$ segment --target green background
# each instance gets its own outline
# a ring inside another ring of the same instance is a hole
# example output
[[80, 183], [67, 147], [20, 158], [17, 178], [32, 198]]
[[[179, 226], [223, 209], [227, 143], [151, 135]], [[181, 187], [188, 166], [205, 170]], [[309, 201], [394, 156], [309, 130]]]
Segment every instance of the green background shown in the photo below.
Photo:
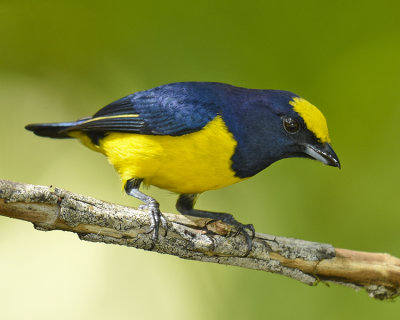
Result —
[[[257, 231], [333, 244], [337, 247], [390, 253], [400, 257], [399, 234], [400, 216], [397, 201], [399, 195], [400, 37], [399, 3], [395, 1], [324, 1], [43, 1], [4, 1], [0, 3], [0, 123], [1, 137], [0, 178], [35, 184], [52, 185], [105, 200], [133, 206], [140, 204], [122, 193], [118, 177], [103, 157], [84, 148], [75, 141], [41, 139], [23, 129], [26, 123], [74, 120], [92, 114], [107, 103], [133, 92], [176, 81], [218, 81], [246, 87], [283, 89], [295, 92], [319, 107], [327, 118], [334, 147], [342, 163], [342, 171], [303, 159], [283, 160], [248, 181], [202, 195], [197, 207], [234, 213], [239, 221], [254, 224]], [[156, 319], [237, 319], [241, 318], [312, 319], [381, 319], [396, 318], [400, 311], [399, 303], [374, 301], [365, 293], [334, 285], [311, 287], [277, 275], [231, 267], [182, 260], [174, 257], [122, 247], [82, 242], [75, 235], [62, 232], [37, 232], [29, 223], [0, 218], [0, 315], [2, 319]], [[160, 200], [164, 211], [174, 212], [175, 195], [153, 188], [149, 192]]]

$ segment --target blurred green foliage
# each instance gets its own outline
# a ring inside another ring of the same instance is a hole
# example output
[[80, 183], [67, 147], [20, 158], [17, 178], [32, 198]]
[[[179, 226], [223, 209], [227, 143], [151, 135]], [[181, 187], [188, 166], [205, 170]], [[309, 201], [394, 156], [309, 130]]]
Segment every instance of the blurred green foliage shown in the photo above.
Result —
[[[335, 246], [361, 250], [387, 252], [400, 256], [399, 235], [400, 216], [397, 204], [400, 157], [398, 119], [400, 112], [400, 36], [399, 3], [395, 1], [250, 1], [53, 1], [19, 1], [1, 0], [0, 5], [0, 107], [1, 141], [0, 178], [29, 183], [57, 186], [102, 199], [128, 205], [138, 205], [136, 201], [123, 195], [117, 176], [102, 156], [85, 149], [74, 141], [58, 141], [38, 138], [23, 129], [26, 123], [72, 120], [92, 114], [107, 103], [130, 93], [170, 82], [190, 80], [224, 82], [240, 86], [291, 90], [303, 96], [319, 107], [327, 117], [334, 147], [344, 167], [341, 171], [308, 160], [292, 159], [279, 162], [252, 179], [224, 189], [207, 193], [200, 198], [198, 207], [234, 213], [239, 221], [254, 224], [257, 231], [329, 243]], [[40, 233], [26, 223], [3, 218], [0, 222], [1, 283], [0, 312], [2, 319], [110, 319], [188, 319], [290, 318], [303, 319], [386, 319], [400, 312], [398, 303], [379, 302], [345, 287], [319, 285], [312, 288], [283, 277], [244, 269], [188, 261], [132, 249], [80, 242], [74, 235], [58, 232]], [[164, 211], [174, 211], [175, 195], [151, 188], [149, 192], [160, 200]]]

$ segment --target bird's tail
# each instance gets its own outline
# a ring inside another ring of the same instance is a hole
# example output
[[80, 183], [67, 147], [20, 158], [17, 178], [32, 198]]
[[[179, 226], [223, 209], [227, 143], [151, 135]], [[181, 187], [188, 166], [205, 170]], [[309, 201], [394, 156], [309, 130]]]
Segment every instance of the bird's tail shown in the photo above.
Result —
[[33, 132], [38, 136], [54, 138], [74, 138], [69, 135], [70, 131], [69, 129], [76, 126], [87, 119], [82, 119], [77, 121], [73, 122], [50, 123], [34, 124], [30, 124], [25, 126], [25, 130], [26, 129]]

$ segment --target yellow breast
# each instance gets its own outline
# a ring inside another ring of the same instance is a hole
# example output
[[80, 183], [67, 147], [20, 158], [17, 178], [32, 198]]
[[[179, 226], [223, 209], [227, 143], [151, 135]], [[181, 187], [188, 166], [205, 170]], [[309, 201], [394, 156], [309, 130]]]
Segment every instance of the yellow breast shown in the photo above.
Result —
[[[152, 185], [178, 193], [199, 193], [209, 190], [224, 187], [243, 180], [235, 176], [231, 168], [231, 159], [237, 143], [233, 136], [227, 129], [221, 117], [217, 116], [214, 120], [209, 123], [200, 131], [180, 136], [159, 136], [112, 132], [101, 140], [97, 151], [103, 152], [119, 173], [124, 184], [131, 178], [142, 178], [145, 184]], [[93, 149], [93, 145], [88, 145], [87, 140], [82, 142]]]

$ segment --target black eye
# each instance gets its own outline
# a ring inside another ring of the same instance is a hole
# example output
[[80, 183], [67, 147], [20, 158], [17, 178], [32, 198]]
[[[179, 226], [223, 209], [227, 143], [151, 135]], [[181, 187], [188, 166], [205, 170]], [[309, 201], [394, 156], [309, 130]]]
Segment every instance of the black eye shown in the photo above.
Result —
[[283, 119], [283, 124], [284, 128], [288, 133], [293, 134], [298, 132], [300, 128], [299, 122], [296, 119], [289, 117]]

